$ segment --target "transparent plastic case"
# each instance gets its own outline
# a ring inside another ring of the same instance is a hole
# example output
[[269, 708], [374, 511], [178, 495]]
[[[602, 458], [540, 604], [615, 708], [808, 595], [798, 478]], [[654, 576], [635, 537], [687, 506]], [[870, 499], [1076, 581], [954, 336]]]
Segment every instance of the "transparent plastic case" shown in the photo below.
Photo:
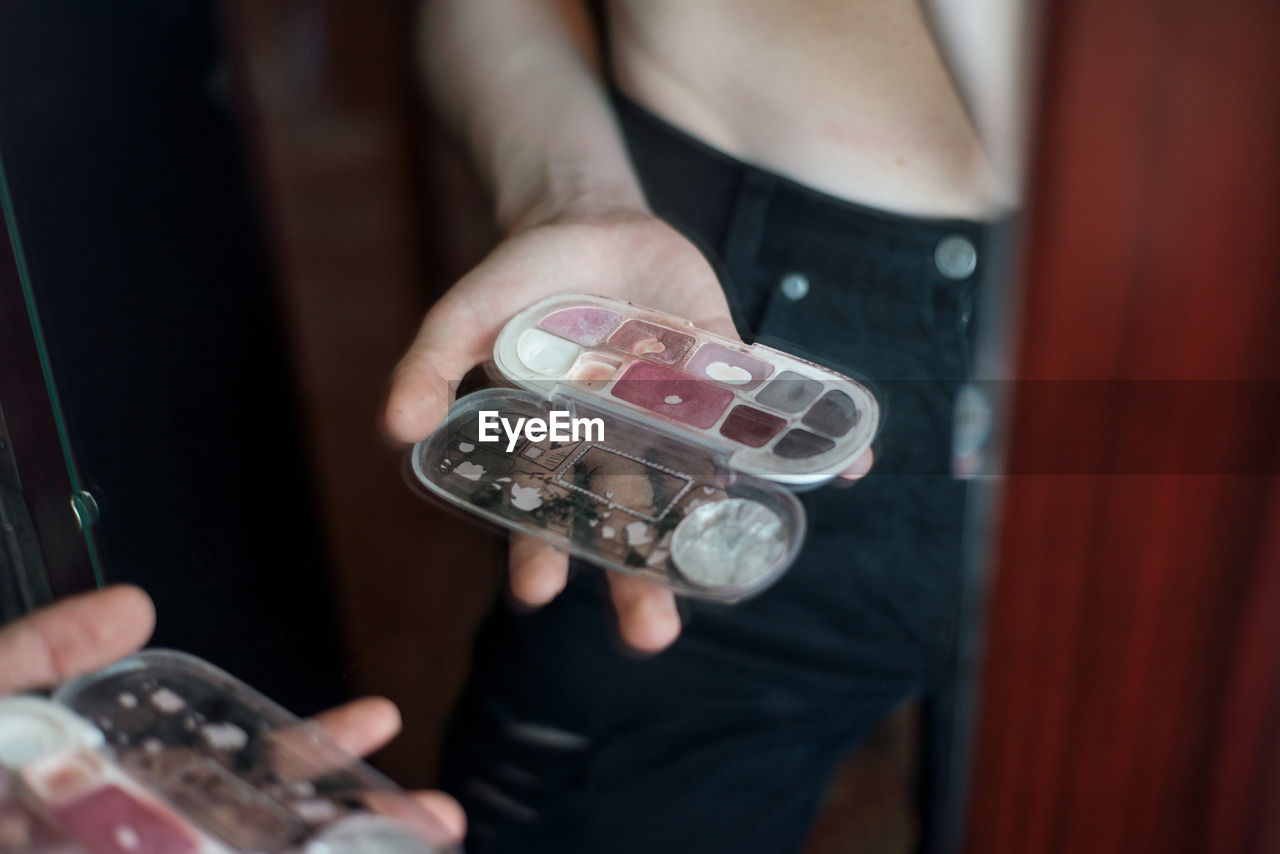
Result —
[[[44, 777], [56, 781], [74, 772], [74, 763], [110, 754], [110, 766], [149, 795], [141, 799], [116, 795], [97, 811], [139, 812], [132, 802], [160, 804], [154, 820], [145, 816], [152, 837], [133, 831], [119, 847], [121, 854], [197, 852], [305, 852], [309, 854], [434, 854], [455, 850], [439, 823], [393, 783], [339, 749], [323, 727], [299, 719], [228, 674], [192, 656], [172, 651], [148, 650], [98, 672], [67, 682], [53, 698], [102, 730], [106, 748], [65, 752], [42, 759]], [[165, 829], [164, 810], [181, 816], [197, 838], [184, 842]], [[106, 843], [92, 852], [117, 850]], [[116, 772], [94, 772], [103, 779]], [[140, 845], [154, 836], [156, 844]]]
[[879, 405], [869, 390], [851, 378], [770, 347], [745, 344], [698, 329], [685, 319], [617, 300], [585, 295], [557, 295], [530, 306], [506, 324], [494, 346], [494, 365], [505, 380], [546, 397], [565, 396], [591, 403], [596, 408], [632, 416], [656, 433], [722, 453], [729, 468], [790, 485], [817, 485], [847, 468], [872, 444], [880, 419]]
[[25, 696], [0, 699], [0, 852], [7, 854], [213, 854], [234, 854], [116, 764], [100, 730], [72, 711], [43, 697]]
[[[465, 396], [454, 405], [444, 426], [413, 448], [409, 459], [413, 480], [429, 494], [507, 529], [529, 534], [605, 567], [654, 581], [686, 595], [731, 602], [760, 591], [778, 578], [793, 561], [803, 541], [806, 523], [801, 505], [789, 489], [729, 468], [725, 451], [690, 444], [586, 400], [554, 394], [549, 400], [527, 390], [491, 389]], [[513, 429], [521, 420], [540, 419], [550, 425], [556, 411], [562, 414], [560, 440], [549, 431], [539, 439]]]

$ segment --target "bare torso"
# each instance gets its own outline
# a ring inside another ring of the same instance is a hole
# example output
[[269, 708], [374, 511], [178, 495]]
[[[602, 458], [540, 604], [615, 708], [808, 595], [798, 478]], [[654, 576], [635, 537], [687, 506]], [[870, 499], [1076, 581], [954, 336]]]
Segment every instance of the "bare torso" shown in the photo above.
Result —
[[943, 59], [928, 22], [915, 0], [614, 0], [610, 4], [612, 64], [620, 86], [633, 98], [670, 122], [731, 155], [779, 173], [824, 192], [867, 205], [913, 215], [985, 218], [1010, 205], [1014, 190], [990, 158]]

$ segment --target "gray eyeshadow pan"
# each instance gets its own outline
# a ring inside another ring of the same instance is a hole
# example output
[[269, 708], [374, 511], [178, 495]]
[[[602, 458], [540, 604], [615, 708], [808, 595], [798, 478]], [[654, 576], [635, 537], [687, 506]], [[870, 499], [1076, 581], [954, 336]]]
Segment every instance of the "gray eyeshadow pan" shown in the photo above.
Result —
[[802, 421], [804, 425], [827, 435], [837, 437], [845, 436], [858, 422], [861, 414], [852, 398], [840, 390], [832, 390], [819, 399], [804, 416]]
[[792, 371], [783, 371], [761, 389], [755, 396], [756, 402], [782, 412], [793, 413], [800, 411], [817, 397], [822, 388], [822, 383]]
[[773, 453], [779, 457], [787, 459], [799, 459], [811, 457], [818, 455], [833, 448], [835, 444], [832, 440], [801, 429], [793, 429], [783, 435], [773, 448]]

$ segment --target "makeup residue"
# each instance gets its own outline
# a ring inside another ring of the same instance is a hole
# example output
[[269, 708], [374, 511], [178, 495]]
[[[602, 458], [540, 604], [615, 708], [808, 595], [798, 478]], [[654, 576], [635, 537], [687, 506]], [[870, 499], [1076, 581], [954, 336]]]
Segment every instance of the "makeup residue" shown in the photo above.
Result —
[[160, 688], [151, 695], [150, 700], [153, 706], [165, 714], [175, 714], [185, 707], [185, 702], [182, 698], [172, 691], [166, 688]]
[[[730, 390], [659, 365], [638, 361], [632, 363], [614, 384], [610, 393], [617, 398], [695, 427], [706, 428], [713, 426], [734, 398], [734, 393]], [[680, 402], [675, 404], [671, 402], [673, 398]]]
[[666, 348], [664, 344], [656, 338], [651, 337], [638, 340], [632, 345], [631, 352], [637, 355], [643, 355], [659, 353], [663, 352]]
[[733, 384], [744, 384], [750, 382], [753, 378], [750, 372], [743, 368], [717, 361], [706, 365], [705, 374], [712, 379], [722, 382]]
[[239, 726], [229, 723], [209, 723], [201, 727], [201, 734], [206, 744], [215, 749], [222, 750], [241, 750], [248, 744], [249, 737], [247, 732]]
[[773, 374], [775, 368], [769, 363], [749, 355], [737, 349], [732, 349], [713, 342], [708, 342], [699, 348], [689, 361], [686, 370], [691, 374], [704, 376], [714, 381], [746, 390], [753, 389]]
[[543, 502], [541, 495], [541, 489], [537, 487], [526, 487], [513, 483], [511, 489], [511, 504], [518, 509], [526, 511], [532, 511], [542, 506]]
[[653, 360], [672, 365], [681, 363], [696, 342], [693, 336], [654, 324], [632, 319], [624, 322], [608, 339], [609, 345], [623, 352], [649, 357]]
[[635, 546], [646, 544], [652, 541], [647, 525], [641, 521], [632, 522], [625, 526], [625, 532], [628, 545]]
[[454, 471], [459, 476], [474, 482], [479, 480], [485, 472], [485, 467], [468, 461], [465, 461], [457, 465]]

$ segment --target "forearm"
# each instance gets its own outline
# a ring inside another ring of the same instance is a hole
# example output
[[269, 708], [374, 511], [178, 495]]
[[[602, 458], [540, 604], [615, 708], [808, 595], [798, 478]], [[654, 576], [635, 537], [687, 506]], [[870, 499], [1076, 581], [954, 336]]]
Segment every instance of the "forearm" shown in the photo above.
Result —
[[642, 196], [598, 75], [571, 32], [569, 22], [555, 0], [429, 0], [422, 16], [421, 49], [428, 90], [443, 119], [464, 142], [492, 191], [498, 225], [512, 232], [556, 218], [582, 218], [645, 207]]

